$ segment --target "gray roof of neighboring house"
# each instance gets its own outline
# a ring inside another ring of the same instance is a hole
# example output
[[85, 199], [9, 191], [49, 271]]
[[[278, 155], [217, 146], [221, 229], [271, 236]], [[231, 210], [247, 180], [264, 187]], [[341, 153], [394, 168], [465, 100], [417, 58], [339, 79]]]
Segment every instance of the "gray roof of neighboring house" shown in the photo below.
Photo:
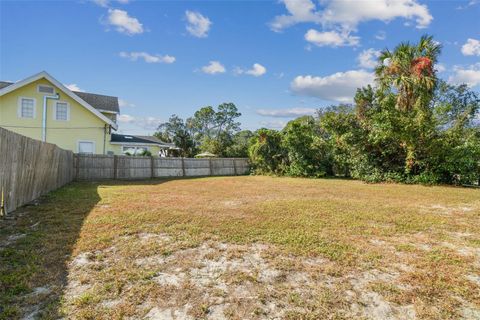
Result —
[[[83, 92], [71, 91], [76, 95], [93, 107], [100, 111], [108, 111], [118, 113], [120, 112], [119, 107], [118, 98], [116, 97], [96, 94]], [[14, 83], [11, 82], [0, 81], [0, 89], [2, 89]]]
[[14, 83], [11, 82], [1, 81], [0, 81], [0, 89], [2, 89]]
[[115, 134], [111, 134], [111, 142], [126, 143], [126, 144], [130, 143], [147, 144], [152, 144], [152, 143], [161, 145], [163, 146], [175, 148], [175, 145], [171, 143], [167, 143], [153, 136], [137, 136], [133, 135]]

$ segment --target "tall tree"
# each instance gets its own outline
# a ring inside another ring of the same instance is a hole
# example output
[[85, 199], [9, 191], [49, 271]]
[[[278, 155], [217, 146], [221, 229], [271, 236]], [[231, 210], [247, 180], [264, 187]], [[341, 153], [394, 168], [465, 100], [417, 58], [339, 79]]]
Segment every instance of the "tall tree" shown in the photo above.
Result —
[[402, 43], [395, 48], [392, 52], [387, 49], [381, 52], [379, 59], [379, 63], [375, 70], [376, 77], [382, 91], [393, 92], [397, 92], [397, 107], [402, 110], [411, 110], [415, 108], [426, 108], [433, 95], [437, 80], [434, 68], [441, 51], [441, 45], [433, 40], [433, 37], [425, 35], [421, 37], [420, 41], [416, 44], [411, 44], [407, 42]]
[[194, 113], [193, 117], [186, 119], [189, 126], [193, 130], [194, 134], [196, 140], [200, 141], [204, 138], [210, 138], [214, 135], [215, 131], [214, 131], [217, 125], [217, 116], [215, 111], [212, 106], [203, 107]]
[[248, 157], [248, 149], [250, 145], [251, 140], [254, 135], [250, 130], [243, 130], [234, 134], [232, 138], [232, 142], [230, 146], [226, 150], [226, 157]]
[[169, 118], [168, 122], [163, 123], [159, 125], [158, 130], [154, 135], [161, 139], [169, 142], [173, 142], [177, 147], [181, 149], [181, 154], [186, 157], [190, 157], [194, 155], [196, 151], [195, 144], [192, 135], [191, 131], [187, 124], [183, 119], [178, 116], [174, 114]]
[[379, 62], [375, 70], [376, 78], [379, 88], [377, 94], [379, 98], [379, 103], [383, 106], [391, 105], [392, 98], [395, 98], [395, 107], [404, 113], [399, 115], [397, 121], [403, 126], [399, 132], [402, 146], [406, 152], [405, 167], [406, 172], [415, 174], [421, 171], [428, 153], [427, 141], [434, 139], [435, 130], [431, 104], [438, 81], [435, 71], [434, 66], [441, 51], [441, 45], [434, 41], [433, 37], [424, 35], [416, 45], [407, 42], [399, 44], [392, 52], [384, 49], [379, 58]]

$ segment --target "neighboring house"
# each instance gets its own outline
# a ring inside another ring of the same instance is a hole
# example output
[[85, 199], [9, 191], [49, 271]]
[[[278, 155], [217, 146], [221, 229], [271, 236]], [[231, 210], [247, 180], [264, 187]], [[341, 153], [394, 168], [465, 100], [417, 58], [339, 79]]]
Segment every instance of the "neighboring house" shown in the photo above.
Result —
[[[20, 134], [36, 139], [55, 144], [64, 149], [80, 153], [103, 154], [123, 154], [123, 149], [112, 138], [112, 131], [117, 130], [117, 117], [120, 111], [117, 97], [81, 92], [71, 91], [46, 72], [41, 72], [16, 83], [0, 81], [0, 126]], [[157, 155], [156, 149], [151, 153]], [[165, 144], [164, 148], [171, 148]]]
[[149, 151], [152, 155], [156, 155], [164, 157], [168, 155], [168, 151], [177, 149], [174, 144], [164, 142], [153, 136], [140, 136], [117, 134], [111, 134], [111, 144], [114, 149], [114, 154], [123, 154], [127, 153], [131, 155], [135, 155], [142, 154], [146, 151]]

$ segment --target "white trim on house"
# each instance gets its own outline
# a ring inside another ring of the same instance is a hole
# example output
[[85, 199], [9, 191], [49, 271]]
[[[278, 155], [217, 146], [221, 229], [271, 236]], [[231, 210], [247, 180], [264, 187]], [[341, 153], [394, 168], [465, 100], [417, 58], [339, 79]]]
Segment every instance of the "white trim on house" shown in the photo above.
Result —
[[118, 125], [82, 99], [46, 72], [43, 71], [32, 76], [10, 85], [0, 90], [0, 97], [19, 88], [29, 84], [40, 79], [44, 78], [49, 81], [66, 94], [71, 98], [77, 102], [95, 115], [116, 130], [118, 129]]
[[[17, 109], [17, 117], [20, 119], [36, 119], [36, 98], [20, 96], [19, 98], [18, 96]], [[33, 116], [32, 118], [28, 117], [23, 117], [22, 114], [22, 100], [25, 100], [33, 100]]]
[[[53, 110], [52, 114], [53, 120], [57, 121], [61, 121], [65, 122], [66, 121], [70, 121], [70, 104], [66, 101], [55, 101], [54, 103]], [[67, 110], [67, 119], [58, 119], [57, 116], [57, 106], [59, 103], [64, 104], [66, 104]]]
[[[91, 143], [93, 147], [93, 151], [92, 154], [95, 154], [96, 149], [96, 145], [95, 141], [87, 140], [78, 140], [77, 143], [77, 153], [80, 153], [80, 143]], [[90, 154], [88, 153], [81, 153], [84, 154]]]
[[102, 113], [116, 114], [120, 114], [119, 113], [114, 111], [101, 109], [96, 109]]
[[[55, 95], [55, 88], [53, 86], [49, 85], [42, 84], [38, 84], [37, 87], [37, 93], [52, 95]], [[44, 92], [40, 91], [40, 87], [47, 87], [52, 89], [52, 92]]]

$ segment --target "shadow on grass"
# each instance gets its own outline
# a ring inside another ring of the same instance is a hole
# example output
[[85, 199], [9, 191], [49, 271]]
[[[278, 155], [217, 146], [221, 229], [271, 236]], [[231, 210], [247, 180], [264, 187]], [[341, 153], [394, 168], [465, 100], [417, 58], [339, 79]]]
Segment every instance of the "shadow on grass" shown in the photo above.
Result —
[[157, 179], [144, 181], [113, 181], [91, 182], [75, 182], [67, 185], [39, 199], [38, 205], [27, 205], [9, 214], [8, 220], [0, 220], [0, 319], [38, 318], [55, 319], [63, 316], [59, 307], [67, 283], [68, 269], [68, 264], [72, 257], [72, 252], [79, 236], [84, 222], [92, 210], [101, 200], [98, 191], [99, 186], [118, 185], [153, 185], [167, 182], [173, 179]]

